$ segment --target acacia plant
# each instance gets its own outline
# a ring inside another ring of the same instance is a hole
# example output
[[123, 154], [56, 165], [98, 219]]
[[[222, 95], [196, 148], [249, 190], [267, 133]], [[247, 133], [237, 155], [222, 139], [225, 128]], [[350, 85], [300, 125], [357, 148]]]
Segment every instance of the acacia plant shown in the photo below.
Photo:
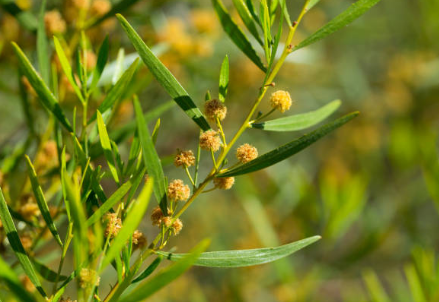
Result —
[[[228, 138], [224, 130], [227, 126], [227, 102], [233, 102], [233, 91], [228, 91], [229, 77], [229, 61], [226, 55], [220, 70], [218, 96], [213, 97], [207, 92], [202, 111], [178, 81], [145, 43], [122, 15], [116, 14], [117, 19], [136, 50], [139, 57], [124, 71], [123, 58], [107, 65], [110, 41], [107, 37], [100, 47], [94, 68], [87, 65], [92, 47], [87, 36], [87, 30], [119, 12], [133, 1], [122, 0], [119, 4], [102, 12], [100, 16], [87, 17], [91, 10], [86, 7], [80, 9], [75, 27], [67, 33], [59, 12], [46, 12], [44, 1], [37, 26], [36, 67], [16, 43], [11, 43], [20, 67], [22, 95], [29, 133], [27, 140], [4, 160], [1, 173], [0, 214], [3, 232], [7, 238], [6, 260], [0, 259], [0, 277], [10, 290], [8, 295], [22, 301], [73, 301], [65, 295], [66, 288], [77, 301], [143, 301], [194, 265], [212, 267], [241, 267], [267, 263], [289, 255], [318, 240], [319, 235], [277, 247], [247, 250], [207, 251], [208, 240], [203, 240], [188, 253], [182, 254], [166, 251], [169, 242], [177, 234], [184, 234], [182, 216], [201, 193], [232, 188], [236, 177], [269, 167], [292, 156], [357, 116], [357, 111], [338, 118], [261, 156], [252, 142], [237, 144], [244, 131], [299, 131], [318, 124], [338, 109], [341, 101], [334, 101], [312, 112], [268, 120], [273, 112], [287, 113], [292, 103], [289, 92], [275, 89], [275, 79], [287, 57], [300, 49], [324, 38], [356, 19], [380, 0], [360, 0], [298, 45], [292, 44], [295, 33], [306, 14], [319, 0], [306, 0], [301, 10], [290, 14], [285, 0], [258, 0], [258, 10], [252, 0], [234, 0], [233, 4], [252, 39], [238, 26], [220, 0], [212, 0], [213, 7], [226, 33], [234, 43], [263, 73], [260, 85], [239, 128]], [[161, 156], [155, 148], [160, 124], [159, 119], [152, 132], [146, 124], [158, 118], [169, 103], [144, 113], [141, 106], [149, 99], [139, 99], [130, 85], [142, 62], [182, 111], [182, 121], [194, 122], [201, 130], [191, 135], [198, 141], [198, 149], [193, 151], [181, 146], [174, 158], [175, 167], [186, 170], [187, 179], [168, 181], [163, 171]], [[116, 131], [107, 126], [116, 118], [116, 113], [122, 99], [133, 101], [136, 121], [128, 121]], [[158, 234], [149, 242], [137, 228], [145, 215], [151, 199], [158, 205], [152, 210], [151, 221]], [[29, 110], [30, 99], [36, 100], [49, 116], [46, 131], [39, 133], [35, 118]], [[42, 263], [47, 260], [40, 248], [49, 244], [59, 257], [59, 267], [54, 270]], [[14, 172], [22, 159], [27, 164], [28, 176], [19, 186], [18, 194], [14, 180]], [[100, 284], [100, 276], [108, 266], [118, 272], [111, 286]], [[205, 175], [200, 173], [200, 156], [211, 158], [210, 172]], [[117, 189], [110, 196], [101, 184], [104, 177], [111, 178]], [[122, 158], [117, 147], [126, 141], [130, 142], [129, 158]], [[117, 64], [112, 80], [102, 84], [104, 70]], [[64, 104], [66, 88], [75, 96], [73, 110]], [[259, 112], [259, 104], [268, 101], [273, 109], [265, 113]], [[22, 282], [34, 284], [36, 292], [25, 290]], [[20, 266], [27, 278], [22, 281], [16, 276]], [[158, 268], [163, 259], [175, 262], [164, 268]], [[52, 63], [48, 54], [53, 47], [56, 55]], [[105, 158], [107, 169], [98, 164], [99, 158]], [[71, 273], [65, 274], [66, 263], [72, 263]]]

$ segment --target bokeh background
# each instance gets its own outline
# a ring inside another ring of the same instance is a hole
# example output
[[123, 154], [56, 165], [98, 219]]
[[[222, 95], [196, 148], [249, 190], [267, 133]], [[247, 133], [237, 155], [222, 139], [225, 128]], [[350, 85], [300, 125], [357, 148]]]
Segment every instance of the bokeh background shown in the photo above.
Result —
[[[323, 236], [320, 241], [287, 258], [272, 264], [242, 269], [220, 269], [194, 268], [154, 296], [150, 301], [249, 301], [256, 302], [287, 301], [439, 301], [439, 268], [436, 258], [439, 245], [439, 168], [437, 146], [439, 123], [439, 0], [383, 0], [355, 22], [318, 43], [292, 54], [276, 79], [276, 88], [288, 90], [295, 102], [289, 114], [313, 110], [335, 99], [343, 100], [341, 109], [330, 118], [356, 110], [362, 112], [359, 117], [304, 151], [282, 163], [259, 172], [238, 178], [232, 191], [205, 193], [183, 217], [184, 230], [169, 243], [183, 253], [205, 237], [212, 238], [210, 250], [253, 248], [278, 245], [316, 235]], [[149, 45], [156, 45], [155, 51], [201, 107], [207, 89], [216, 97], [220, 67], [225, 54], [230, 58], [230, 80], [227, 118], [224, 124], [226, 134], [232, 135], [244, 118], [243, 113], [249, 109], [263, 80], [263, 74], [236, 48], [223, 31], [209, 1], [183, 0], [174, 1], [140, 0], [124, 14]], [[35, 36], [3, 9], [0, 14], [0, 163], [5, 164], [5, 159], [25, 140], [27, 129], [18, 86], [17, 63], [9, 42], [14, 40], [35, 60]], [[198, 130], [176, 106], [162, 114], [158, 142], [159, 154], [165, 158], [180, 149], [196, 149]], [[346, 0], [323, 0], [305, 16], [295, 39], [296, 43], [308, 36], [354, 2]], [[96, 49], [107, 33], [110, 39], [110, 60], [115, 60], [121, 47], [127, 56], [135, 51], [113, 17], [87, 33]], [[143, 68], [133, 83], [146, 110], [155, 108], [170, 98]], [[270, 133], [250, 129], [239, 141], [254, 144], [261, 154], [300, 136], [300, 133]], [[74, 6], [82, 1], [49, 1], [48, 8], [60, 10], [68, 25], [74, 22]], [[119, 107], [118, 118], [112, 127], [116, 129], [134, 116], [128, 100]], [[17, 6], [37, 14], [40, 4], [38, 0], [17, 0]], [[156, 231], [147, 216], [140, 228], [152, 239]], [[184, 177], [183, 172], [168, 164], [165, 172], [170, 179]], [[287, 1], [291, 16], [297, 16], [302, 1]], [[33, 108], [43, 130], [47, 121], [43, 109]], [[74, 97], [67, 90], [66, 106], [73, 107]], [[209, 157], [204, 155], [202, 174], [207, 172]], [[121, 153], [127, 155], [129, 143], [120, 144]], [[268, 109], [268, 99], [262, 107]], [[104, 277], [101, 283], [111, 282]]]

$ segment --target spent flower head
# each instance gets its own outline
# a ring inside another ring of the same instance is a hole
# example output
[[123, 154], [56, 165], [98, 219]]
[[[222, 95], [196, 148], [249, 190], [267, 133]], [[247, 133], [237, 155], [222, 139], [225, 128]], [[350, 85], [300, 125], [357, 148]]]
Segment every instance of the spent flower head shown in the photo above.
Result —
[[200, 135], [199, 143], [201, 148], [208, 151], [212, 150], [213, 152], [218, 151], [221, 145], [221, 141], [219, 136], [217, 132], [213, 130], [209, 130], [204, 132]]
[[168, 198], [175, 201], [183, 201], [187, 200], [190, 196], [190, 189], [188, 185], [185, 185], [183, 181], [179, 179], [175, 180], [174, 180], [168, 185], [167, 194]]
[[66, 30], [66, 23], [62, 17], [59, 11], [55, 10], [53, 10], [45, 13], [44, 20], [46, 30], [49, 36], [51, 36], [64, 33]]
[[195, 163], [195, 157], [192, 151], [190, 150], [186, 151], [178, 150], [176, 155], [174, 158], [174, 165], [177, 167], [189, 167], [194, 165]]
[[278, 110], [283, 113], [288, 110], [289, 110], [292, 104], [292, 101], [289, 92], [281, 90], [279, 90], [271, 94], [270, 103], [271, 107]]
[[233, 177], [224, 177], [222, 178], [214, 178], [213, 182], [214, 182], [215, 187], [226, 190], [230, 189], [234, 184], [235, 182], [235, 178]]
[[104, 222], [106, 223], [105, 236], [106, 237], [114, 238], [119, 232], [122, 227], [122, 222], [120, 218], [118, 217], [116, 213], [107, 213], [104, 217]]
[[242, 144], [239, 148], [238, 146], [236, 154], [238, 160], [242, 163], [246, 163], [251, 161], [258, 157], [258, 152], [256, 148], [247, 143], [243, 145]]
[[80, 281], [80, 285], [83, 289], [84, 288], [95, 286], [98, 286], [100, 282], [100, 278], [95, 270], [90, 269], [86, 268], [82, 268], [80, 272], [80, 276], [79, 277]]
[[224, 120], [227, 114], [227, 108], [220, 100], [216, 99], [212, 99], [210, 100], [205, 102], [204, 107], [205, 114], [208, 119], [213, 122], [215, 122], [217, 118], [221, 121]]

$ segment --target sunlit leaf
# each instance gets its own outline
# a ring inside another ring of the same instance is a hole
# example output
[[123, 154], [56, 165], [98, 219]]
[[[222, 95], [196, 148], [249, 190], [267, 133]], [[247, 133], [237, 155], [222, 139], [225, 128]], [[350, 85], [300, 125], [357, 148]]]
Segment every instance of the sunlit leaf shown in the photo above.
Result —
[[294, 51], [314, 43], [322, 39], [352, 22], [362, 15], [381, 0], [359, 0], [351, 5], [348, 9], [343, 12], [321, 28], [316, 32], [293, 48], [293, 52]]
[[123, 184], [119, 189], [114, 192], [112, 196], [105, 201], [100, 208], [96, 210], [92, 216], [87, 220], [86, 225], [90, 226], [98, 221], [106, 213], [118, 202], [120, 202], [132, 186], [132, 180], [130, 180]]
[[120, 252], [134, 232], [143, 218], [149, 204], [149, 202], [153, 189], [153, 180], [147, 182], [145, 186], [136, 201], [131, 208], [126, 218], [123, 222], [123, 227], [119, 231], [117, 235], [113, 240], [110, 247], [107, 252], [102, 263], [102, 267], [105, 268], [114, 258], [119, 257]]
[[37, 47], [38, 65], [41, 76], [45, 83], [49, 85], [50, 77], [50, 71], [49, 52], [48, 43], [46, 33], [44, 18], [46, 7], [46, 0], [41, 1], [41, 7], [40, 9], [38, 26], [37, 31]]
[[24, 271], [29, 278], [32, 283], [34, 284], [38, 291], [43, 297], [47, 297], [35, 270], [21, 242], [16, 228], [12, 219], [11, 215], [8, 210], [8, 207], [1, 188], [0, 189], [0, 218], [5, 232], [11, 247], [18, 259]]
[[305, 129], [313, 126], [319, 123], [325, 119], [338, 109], [342, 101], [336, 100], [314, 111], [306, 113], [294, 115], [286, 117], [259, 123], [252, 124], [252, 128], [265, 130], [268, 131], [296, 131]]
[[50, 231], [54, 237], [57, 243], [61, 246], [63, 245], [56, 227], [54, 223], [50, 214], [49, 208], [41, 187], [38, 180], [35, 169], [34, 168], [29, 157], [25, 155], [27, 165], [28, 167], [29, 175], [32, 187], [38, 206], [45, 221]]
[[203, 130], [209, 130], [210, 126], [201, 112], [186, 91], [168, 69], [159, 60], [142, 40], [135, 30], [131, 26], [128, 22], [122, 15], [118, 14], [117, 17], [132, 43], [139, 54], [142, 60], [156, 79], [186, 114]]
[[151, 275], [159, 265], [163, 259], [165, 257], [162, 255], [158, 255], [156, 259], [140, 274], [137, 278], [132, 281], [132, 283], [136, 283], [141, 281], [145, 279]]
[[12, 269], [11, 266], [6, 263], [0, 256], [0, 280], [3, 281], [16, 296], [16, 297], [20, 298], [20, 301], [27, 301], [32, 302], [36, 301], [35, 298], [30, 295], [24, 288], [19, 279], [15, 273]]
[[54, 36], [54, 42], [55, 50], [58, 56], [59, 60], [60, 63], [66, 77], [73, 88], [76, 94], [81, 101], [81, 102], [85, 102], [83, 96], [74, 76], [72, 69], [72, 68], [66, 55], [63, 49], [63, 47], [56, 36]]
[[119, 184], [119, 180], [118, 173], [116, 168], [114, 159], [110, 140], [107, 131], [106, 127], [101, 114], [98, 110], [97, 113], [97, 122], [99, 134], [101, 145], [104, 151], [104, 154], [114, 180], [115, 180], [117, 184]]
[[[202, 253], [193, 264], [197, 266], [218, 267], [226, 268], [227, 267], [243, 267], [257, 265], [272, 262], [290, 255], [295, 252], [317, 241], [322, 237], [318, 236], [314, 236], [302, 240], [277, 247], [242, 250], [235, 250], [208, 252]], [[165, 256], [168, 260], [179, 261], [188, 255], [186, 254], [180, 254], [161, 252], [156, 252], [159, 254]]]
[[39, 98], [38, 98], [47, 109], [53, 113], [53, 114], [66, 129], [70, 132], [74, 131], [73, 130], [69, 122], [66, 118], [55, 97], [38, 74], [22, 51], [16, 43], [11, 43], [19, 60], [22, 71], [29, 81], [31, 85], [37, 94]]
[[150, 279], [136, 287], [130, 294], [126, 296], [122, 296], [119, 302], [135, 302], [142, 301], [149, 297], [156, 292], [177, 278], [190, 268], [195, 262], [203, 251], [207, 248], [209, 244], [209, 240], [204, 240], [200, 243], [181, 259], [174, 264], [164, 269], [156, 275]]
[[221, 67], [219, 85], [219, 101], [224, 102], [226, 98], [228, 90], [229, 80], [229, 61], [228, 56], [225, 56]]
[[99, 49], [96, 66], [93, 71], [92, 80], [89, 89], [90, 91], [94, 91], [100, 79], [108, 59], [109, 49], [109, 40], [107, 35]]
[[142, 147], [144, 163], [149, 175], [153, 178], [154, 186], [154, 193], [162, 211], [167, 212], [167, 201], [165, 179], [160, 159], [155, 148], [154, 143], [150, 134], [142, 112], [142, 109], [138, 100], [134, 99], [134, 105], [140, 142]]
[[266, 68], [263, 63], [246, 36], [235, 22], [234, 22], [221, 1], [222, 0], [212, 0], [215, 10], [219, 18], [221, 23], [224, 30], [239, 49], [251, 60], [264, 72], [266, 72]]
[[260, 36], [252, 15], [244, 0], [233, 0], [233, 3], [237, 11], [243, 22], [247, 28], [254, 37], [259, 43], [261, 45], [263, 45], [263, 42]]
[[265, 154], [247, 163], [220, 174], [216, 177], [227, 177], [245, 174], [263, 169], [282, 161], [295, 154], [301, 151], [337, 128], [343, 125], [358, 115], [358, 112], [354, 112], [325, 125], [310, 133], [304, 135], [298, 139], [295, 140]]

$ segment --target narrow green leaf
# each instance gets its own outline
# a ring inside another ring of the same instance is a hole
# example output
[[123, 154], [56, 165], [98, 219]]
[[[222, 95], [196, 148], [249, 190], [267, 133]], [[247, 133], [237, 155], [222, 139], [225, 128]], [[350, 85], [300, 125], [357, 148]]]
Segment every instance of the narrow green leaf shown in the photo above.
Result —
[[405, 274], [409, 284], [411, 293], [412, 295], [413, 301], [418, 302], [426, 302], [428, 301], [426, 297], [419, 277], [415, 267], [413, 264], [409, 264], [404, 267]]
[[25, 251], [18, 235], [18, 233], [11, 216], [8, 210], [8, 207], [1, 188], [0, 189], [0, 218], [4, 228], [4, 230], [11, 246], [19, 261], [22, 266], [24, 271], [29, 278], [32, 283], [34, 284], [38, 291], [43, 297], [47, 297], [34, 268], [28, 256]]
[[[317, 241], [322, 237], [319, 236], [314, 236], [302, 240], [277, 247], [256, 249], [240, 250], [219, 251], [202, 253], [192, 265], [200, 266], [229, 268], [234, 267], [243, 267], [257, 265], [272, 262], [290, 255], [307, 246]], [[165, 256], [168, 260], [175, 261], [179, 261], [188, 255], [186, 254], [178, 254], [162, 252], [156, 252], [159, 254]]]
[[158, 137], [158, 133], [160, 128], [161, 122], [160, 117], [156, 122], [156, 124], [155, 125], [151, 136], [153, 144], [155, 145]]
[[48, 206], [41, 187], [38, 180], [35, 169], [31, 162], [30, 158], [26, 155], [25, 157], [28, 168], [30, 180], [38, 206], [45, 221], [50, 231], [54, 237], [57, 243], [61, 246], [63, 245], [60, 237], [56, 227], [51, 217]]
[[39, 66], [39, 70], [42, 78], [46, 84], [49, 84], [50, 78], [50, 69], [49, 54], [48, 43], [46, 34], [44, 18], [46, 7], [46, 0], [41, 1], [41, 7], [40, 9], [38, 26], [37, 31], [37, 53]]
[[97, 110], [97, 122], [99, 134], [101, 145], [104, 151], [104, 154], [114, 180], [115, 180], [118, 185], [120, 183], [114, 159], [110, 141], [105, 124], [102, 117], [101, 113]]
[[20, 298], [20, 301], [28, 301], [32, 302], [36, 301], [35, 298], [30, 295], [23, 287], [19, 279], [15, 273], [12, 269], [11, 266], [6, 263], [0, 256], [0, 280], [2, 280], [17, 297]]
[[261, 26], [258, 15], [255, 9], [253, 4], [253, 0], [246, 0], [246, 4], [250, 13], [251, 14], [254, 21], [260, 26]]
[[96, 210], [92, 216], [88, 219], [86, 223], [87, 227], [89, 227], [95, 223], [98, 222], [101, 217], [106, 213], [118, 202], [124, 197], [131, 187], [132, 185], [132, 181], [130, 180], [123, 184], [119, 189], [114, 192], [112, 196], [105, 201], [100, 208]]
[[[33, 259], [32, 261], [35, 268], [42, 277], [46, 280], [50, 282], [56, 282], [57, 280], [57, 276], [58, 274], [43, 264]], [[58, 278], [59, 281], [63, 281], [67, 279], [67, 276], [61, 275]]]
[[222, 0], [212, 0], [215, 10], [219, 18], [223, 28], [228, 35], [238, 48], [251, 60], [265, 73], [267, 70], [251, 44], [246, 36], [235, 22], [234, 22], [221, 1]]
[[245, 3], [244, 0], [233, 0], [233, 3], [240, 17], [247, 28], [262, 47], [263, 43], [263, 42], [260, 36], [257, 28], [253, 19], [253, 17], [249, 9]]
[[164, 257], [163, 255], [158, 255], [158, 257], [141, 273], [137, 278], [132, 281], [132, 283], [136, 283], [141, 281], [150, 276], [160, 264]]
[[363, 278], [367, 288], [371, 297], [371, 302], [389, 302], [391, 301], [376, 274], [373, 270], [366, 270], [363, 274]]
[[293, 51], [300, 49], [316, 42], [322, 39], [352, 22], [363, 14], [380, 1], [381, 0], [359, 0], [351, 5], [348, 9], [343, 12], [321, 28], [294, 48]]
[[338, 109], [341, 104], [341, 100], [336, 100], [314, 111], [310, 112], [286, 117], [268, 121], [254, 124], [252, 124], [252, 128], [265, 130], [268, 131], [296, 131], [305, 129], [313, 126], [319, 123], [325, 119]]
[[186, 271], [192, 266], [203, 251], [207, 248], [209, 244], [209, 240], [204, 240], [200, 243], [181, 259], [174, 264], [164, 269], [159, 273], [146, 282], [138, 286], [128, 295], [120, 299], [120, 302], [134, 302], [143, 301], [165, 286], [170, 283], [181, 275]]
[[281, 0], [280, 3], [281, 8], [283, 12], [284, 17], [289, 27], [292, 27], [292, 23], [288, 10], [286, 3], [286, 0]]
[[210, 126], [201, 112], [197, 107], [191, 98], [174, 76], [171, 73], [159, 60], [142, 40], [136, 32], [122, 15], [118, 14], [116, 15], [126, 33], [145, 64], [156, 79], [186, 114], [203, 130], [209, 130]]
[[57, 54], [62, 68], [69, 82], [72, 86], [76, 94], [83, 104], [85, 101], [83, 97], [80, 89], [77, 83], [72, 70], [71, 66], [67, 57], [60, 42], [59, 41], [55, 35], [54, 38], [54, 42], [55, 50]]
[[89, 89], [90, 92], [95, 90], [94, 89], [96, 88], [100, 78], [102, 74], [108, 59], [109, 49], [109, 40], [107, 35], [99, 49], [96, 66], [93, 71], [92, 80]]
[[306, 5], [306, 10], [308, 11], [316, 5], [320, 0], [310, 0], [307, 6]]
[[293, 155], [301, 151], [315, 142], [329, 133], [343, 125], [358, 115], [358, 112], [354, 112], [325, 125], [310, 133], [303, 135], [302, 137], [269, 152], [253, 160], [252, 161], [220, 174], [216, 177], [227, 177], [245, 174], [263, 169], [284, 160]]
[[38, 98], [47, 109], [53, 113], [53, 114], [66, 129], [70, 132], [74, 131], [73, 130], [69, 122], [65, 116], [55, 97], [38, 74], [29, 61], [18, 45], [13, 42], [12, 41], [12, 45], [17, 56], [19, 60], [20, 65], [24, 74], [37, 94], [39, 98]]
[[219, 85], [219, 98], [221, 102], [225, 102], [226, 96], [227, 96], [229, 81], [229, 60], [227, 55], [226, 55], [222, 63], [220, 74]]
[[[272, 67], [276, 58], [276, 56], [280, 40], [282, 36], [283, 27], [284, 15], [285, 17], [284, 10], [282, 9], [281, 10], [280, 15], [280, 20], [278, 26], [278, 30], [276, 35], [274, 41], [273, 45], [271, 49], [271, 58], [270, 58], [268, 70], [271, 70]], [[285, 5], [285, 0], [281, 0], [281, 9], [283, 5]], [[266, 77], [268, 77], [268, 74], [270, 73], [267, 73]]]
[[115, 257], [119, 257], [120, 252], [134, 232], [143, 218], [149, 204], [150, 199], [153, 189], [153, 179], [152, 181], [148, 181], [134, 204], [128, 214], [126, 218], [123, 222], [123, 226], [117, 235], [113, 240], [109, 249], [108, 250], [102, 263], [102, 268], [105, 268]]
[[162, 210], [165, 214], [167, 211], [167, 198], [166, 193], [165, 178], [162, 167], [161, 162], [156, 150], [145, 121], [139, 101], [136, 98], [134, 101], [134, 106], [138, 128], [139, 138], [142, 146], [144, 163], [149, 175], [153, 178], [154, 186], [154, 193], [157, 200]]

